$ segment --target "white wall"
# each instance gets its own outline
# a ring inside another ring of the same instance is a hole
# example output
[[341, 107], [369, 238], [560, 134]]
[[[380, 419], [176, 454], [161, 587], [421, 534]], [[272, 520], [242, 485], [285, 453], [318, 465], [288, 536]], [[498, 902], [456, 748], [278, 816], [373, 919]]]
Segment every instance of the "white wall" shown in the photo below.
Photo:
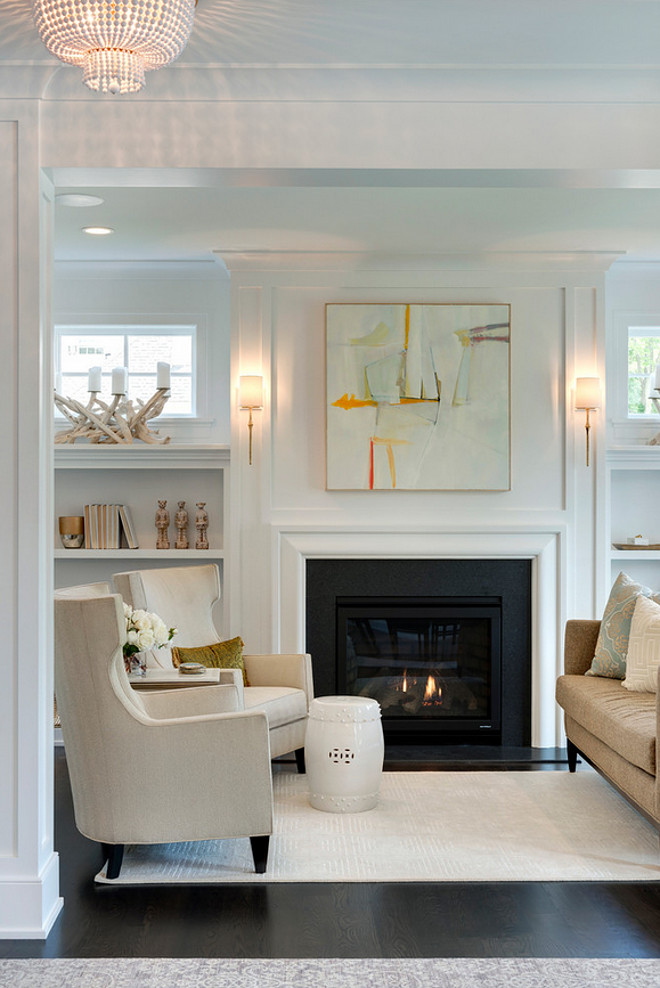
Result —
[[[598, 342], [602, 337], [602, 273], [583, 271], [549, 257], [537, 262], [538, 270], [512, 270], [491, 263], [486, 271], [442, 271], [430, 258], [415, 272], [403, 266], [364, 271], [361, 257], [347, 258], [343, 269], [334, 257], [324, 271], [318, 258], [314, 270], [303, 269], [297, 258], [269, 257], [226, 258], [232, 274], [232, 383], [235, 388], [240, 373], [264, 373], [267, 397], [263, 412], [256, 412], [254, 466], [247, 466], [245, 415], [235, 410], [232, 437], [232, 509], [234, 538], [231, 562], [232, 584], [241, 588], [233, 597], [232, 634], [241, 634], [251, 650], [301, 646], [284, 635], [287, 587], [281, 582], [281, 533], [293, 531], [474, 534], [548, 532], [557, 540], [557, 609], [553, 617], [557, 642], [566, 616], [595, 614], [596, 548], [595, 542], [597, 465], [587, 470], [583, 463], [583, 421], [572, 410], [571, 393], [575, 375], [590, 372], [599, 363]], [[507, 493], [395, 492], [331, 492], [325, 490], [325, 302], [398, 301], [511, 303], [512, 488]], [[594, 462], [598, 463], [600, 435], [594, 434]]]
[[163, 415], [159, 418], [159, 432], [171, 435], [172, 442], [229, 443], [230, 433], [229, 371], [229, 280], [225, 268], [215, 260], [204, 263], [84, 263], [56, 262], [53, 290], [54, 323], [83, 322], [119, 324], [142, 319], [156, 323], [161, 316], [169, 322], [177, 319], [197, 324], [202, 354], [200, 364], [202, 403], [195, 420], [179, 420]]

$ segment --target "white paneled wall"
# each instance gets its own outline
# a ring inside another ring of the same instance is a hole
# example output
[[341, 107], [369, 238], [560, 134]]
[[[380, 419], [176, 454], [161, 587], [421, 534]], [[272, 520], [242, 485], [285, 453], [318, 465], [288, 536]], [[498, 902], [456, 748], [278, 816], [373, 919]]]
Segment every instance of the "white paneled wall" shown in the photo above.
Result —
[[[545, 595], [552, 591], [552, 608], [540, 608], [535, 616], [535, 635], [542, 631], [546, 641], [541, 680], [550, 683], [559, 668], [561, 633], [566, 616], [595, 614], [597, 575], [595, 555], [598, 468], [582, 468], [584, 422], [572, 409], [571, 391], [576, 369], [598, 364], [603, 284], [602, 271], [580, 269], [581, 258], [572, 263], [549, 256], [534, 269], [489, 265], [485, 270], [439, 270], [430, 259], [415, 271], [406, 266], [364, 270], [361, 257], [347, 256], [342, 270], [335, 256], [325, 269], [317, 258], [313, 272], [295, 257], [261, 257], [226, 258], [232, 279], [232, 383], [243, 373], [264, 372], [269, 398], [255, 428], [255, 465], [247, 467], [245, 421], [236, 414], [233, 429], [232, 513], [234, 534], [231, 573], [243, 590], [232, 599], [232, 634], [242, 634], [251, 650], [304, 647], [304, 614], [303, 597], [305, 552], [290, 549], [300, 541], [323, 555], [382, 554], [377, 545], [395, 536], [396, 552], [424, 553], [424, 536], [458, 555], [489, 555], [493, 537], [501, 547], [533, 532], [530, 544], [542, 545]], [[480, 302], [511, 303], [512, 488], [510, 492], [333, 492], [325, 490], [325, 303], [368, 301]], [[549, 697], [543, 715], [543, 744], [555, 743], [556, 724]], [[355, 533], [374, 537], [373, 548], [351, 547]], [[603, 437], [595, 430], [593, 461], [597, 463]], [[535, 550], [521, 553], [541, 564]]]

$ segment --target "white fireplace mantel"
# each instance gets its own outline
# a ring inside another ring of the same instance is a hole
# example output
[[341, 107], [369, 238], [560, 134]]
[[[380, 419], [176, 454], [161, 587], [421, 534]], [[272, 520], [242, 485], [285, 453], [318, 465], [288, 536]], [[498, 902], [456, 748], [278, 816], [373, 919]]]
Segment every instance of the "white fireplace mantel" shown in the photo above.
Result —
[[561, 665], [560, 630], [563, 621], [565, 590], [559, 585], [560, 559], [565, 532], [557, 527], [543, 530], [517, 529], [447, 531], [409, 530], [389, 531], [360, 529], [314, 528], [291, 526], [277, 529], [279, 580], [279, 599], [277, 607], [278, 638], [280, 650], [287, 652], [305, 651], [305, 635], [306, 559], [335, 558], [477, 559], [500, 558], [530, 559], [532, 563], [532, 746], [537, 747], [554, 747], [562, 744], [562, 729], [559, 711], [554, 699], [555, 681]]

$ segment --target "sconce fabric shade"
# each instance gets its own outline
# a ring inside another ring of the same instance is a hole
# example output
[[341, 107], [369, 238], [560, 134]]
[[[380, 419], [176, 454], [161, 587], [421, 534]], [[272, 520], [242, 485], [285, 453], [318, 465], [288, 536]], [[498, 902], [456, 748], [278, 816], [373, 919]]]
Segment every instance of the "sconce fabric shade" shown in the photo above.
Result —
[[41, 39], [48, 50], [60, 60], [83, 68], [83, 81], [88, 88], [106, 93], [131, 93], [139, 91], [144, 83], [144, 73], [166, 65], [178, 57], [187, 44], [193, 23], [196, 0], [57, 0], [33, 0], [33, 16]]
[[575, 396], [575, 409], [596, 409], [601, 407], [601, 398], [600, 379], [596, 377], [584, 377], [576, 379]]
[[239, 380], [239, 406], [242, 408], [259, 409], [263, 407], [263, 377], [256, 375], [249, 375], [247, 376], [241, 376]]

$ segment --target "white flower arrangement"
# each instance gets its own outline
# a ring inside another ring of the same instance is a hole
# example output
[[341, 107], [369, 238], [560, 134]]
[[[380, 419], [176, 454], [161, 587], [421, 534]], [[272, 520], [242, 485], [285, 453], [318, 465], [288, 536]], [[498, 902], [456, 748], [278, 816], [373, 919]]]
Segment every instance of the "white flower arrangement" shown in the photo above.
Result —
[[168, 628], [165, 623], [157, 614], [140, 609], [133, 609], [129, 604], [123, 603], [126, 631], [126, 640], [123, 646], [123, 652], [127, 668], [130, 672], [132, 666], [131, 659], [137, 653], [153, 648], [160, 648], [167, 644], [177, 633], [177, 629], [172, 627]]

